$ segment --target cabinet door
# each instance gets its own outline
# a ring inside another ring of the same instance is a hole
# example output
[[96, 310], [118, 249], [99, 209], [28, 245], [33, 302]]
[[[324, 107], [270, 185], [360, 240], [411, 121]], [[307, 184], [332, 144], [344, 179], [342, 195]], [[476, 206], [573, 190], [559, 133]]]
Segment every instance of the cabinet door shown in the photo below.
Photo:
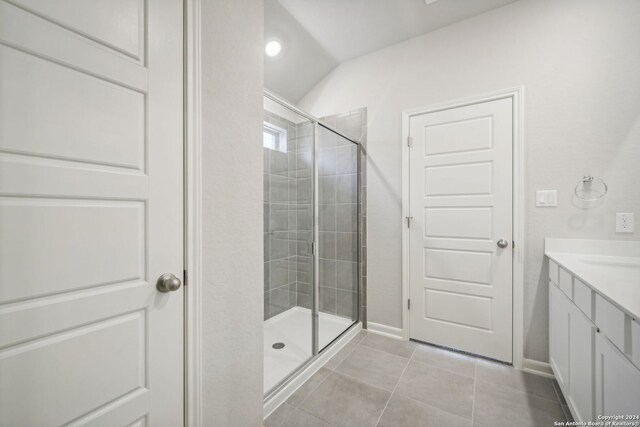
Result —
[[622, 415], [637, 414], [640, 407], [640, 371], [599, 332], [596, 336], [595, 356], [596, 404], [596, 415]]
[[569, 301], [556, 285], [550, 282], [549, 291], [549, 312], [550, 362], [552, 368], [563, 393], [567, 394], [569, 390], [569, 324], [570, 320]]
[[569, 346], [569, 376], [570, 390], [567, 399], [572, 407], [576, 421], [592, 421], [594, 417], [594, 363], [593, 358], [596, 327], [580, 310], [576, 305], [570, 305]]

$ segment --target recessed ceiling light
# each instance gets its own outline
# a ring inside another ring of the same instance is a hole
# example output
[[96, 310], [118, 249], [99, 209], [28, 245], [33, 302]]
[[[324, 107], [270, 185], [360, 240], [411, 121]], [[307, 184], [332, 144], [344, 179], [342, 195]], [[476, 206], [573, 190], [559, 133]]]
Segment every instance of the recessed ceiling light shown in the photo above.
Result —
[[282, 49], [282, 45], [280, 41], [276, 39], [271, 39], [266, 43], [265, 48], [265, 52], [267, 56], [274, 57], [278, 55], [281, 51]]

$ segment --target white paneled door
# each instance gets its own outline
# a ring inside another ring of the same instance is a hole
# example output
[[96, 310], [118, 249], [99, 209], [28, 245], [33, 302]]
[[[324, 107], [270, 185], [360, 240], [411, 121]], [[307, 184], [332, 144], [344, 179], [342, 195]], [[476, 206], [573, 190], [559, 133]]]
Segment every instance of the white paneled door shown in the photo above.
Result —
[[167, 272], [183, 278], [183, 163], [182, 0], [0, 0], [0, 426], [94, 425], [99, 426], [180, 426], [183, 422], [183, 288], [163, 294], [156, 289], [157, 277]]
[[413, 147], [409, 148], [410, 228], [409, 233], [410, 333], [412, 338], [512, 363], [512, 99], [507, 98], [412, 116], [408, 125]]

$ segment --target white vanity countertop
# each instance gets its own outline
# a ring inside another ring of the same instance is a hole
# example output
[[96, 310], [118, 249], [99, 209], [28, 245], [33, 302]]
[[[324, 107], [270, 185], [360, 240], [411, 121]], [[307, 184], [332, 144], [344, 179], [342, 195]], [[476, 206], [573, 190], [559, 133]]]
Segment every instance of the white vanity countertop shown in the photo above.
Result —
[[556, 262], [583, 282], [636, 319], [640, 319], [640, 242], [626, 241], [565, 239], [545, 238], [545, 255]]

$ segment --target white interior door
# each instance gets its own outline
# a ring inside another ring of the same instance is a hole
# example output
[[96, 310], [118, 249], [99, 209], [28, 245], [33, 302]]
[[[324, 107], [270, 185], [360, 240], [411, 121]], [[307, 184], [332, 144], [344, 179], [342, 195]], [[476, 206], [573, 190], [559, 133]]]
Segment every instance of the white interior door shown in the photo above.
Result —
[[156, 280], [163, 272], [183, 276], [182, 131], [182, 0], [0, 0], [0, 426], [98, 425], [103, 426], [181, 426], [183, 421], [183, 288], [166, 294], [156, 291]]
[[[512, 363], [512, 99], [508, 98], [424, 114], [410, 117], [409, 131], [413, 141], [410, 152], [410, 214], [412, 218], [409, 235], [410, 318], [410, 334], [412, 338]], [[497, 243], [508, 244], [503, 249]]]

